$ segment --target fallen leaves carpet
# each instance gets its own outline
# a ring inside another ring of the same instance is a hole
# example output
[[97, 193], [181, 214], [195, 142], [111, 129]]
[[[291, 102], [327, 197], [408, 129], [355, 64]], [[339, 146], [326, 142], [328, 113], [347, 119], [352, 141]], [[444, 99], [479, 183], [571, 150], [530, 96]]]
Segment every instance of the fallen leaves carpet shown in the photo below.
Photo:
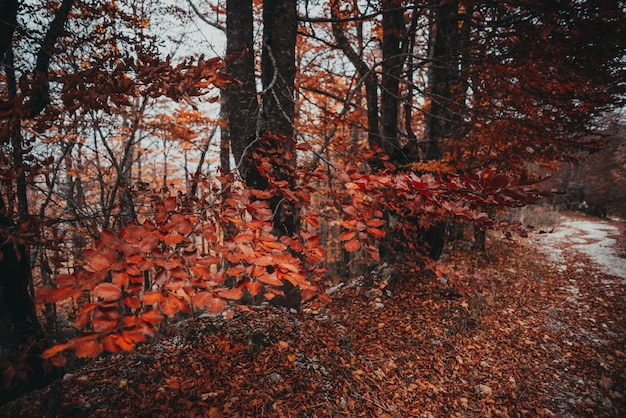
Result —
[[334, 294], [334, 302], [314, 308], [306, 306], [297, 313], [271, 307], [240, 311], [233, 319], [197, 318], [175, 324], [165, 335], [129, 354], [104, 357], [71, 373], [44, 390], [37, 391], [0, 408], [0, 416], [17, 417], [375, 417], [626, 417], [625, 288], [620, 278], [604, 274], [579, 253], [564, 252], [573, 267], [564, 271], [555, 268], [531, 240], [492, 241], [486, 256], [460, 244], [447, 253], [445, 263], [463, 273], [456, 282], [400, 268], [401, 280], [384, 288], [375, 278], [353, 281]]

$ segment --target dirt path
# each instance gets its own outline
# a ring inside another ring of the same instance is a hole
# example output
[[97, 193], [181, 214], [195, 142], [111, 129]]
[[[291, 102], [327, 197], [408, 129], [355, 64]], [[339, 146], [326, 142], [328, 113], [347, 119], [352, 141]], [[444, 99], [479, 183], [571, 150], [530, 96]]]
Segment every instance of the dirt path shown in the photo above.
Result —
[[622, 258], [625, 229], [625, 223], [570, 215], [561, 217], [559, 224], [551, 234], [536, 235], [529, 243], [538, 243], [540, 252], [547, 255], [546, 265], [556, 271], [553, 303], [548, 308], [545, 326], [548, 335], [558, 340], [547, 348], [546, 359], [554, 366], [555, 376], [547, 382], [545, 391], [554, 407], [549, 411], [560, 417], [593, 416], [624, 416], [624, 376], [626, 371], [624, 337], [626, 270], [626, 258]]

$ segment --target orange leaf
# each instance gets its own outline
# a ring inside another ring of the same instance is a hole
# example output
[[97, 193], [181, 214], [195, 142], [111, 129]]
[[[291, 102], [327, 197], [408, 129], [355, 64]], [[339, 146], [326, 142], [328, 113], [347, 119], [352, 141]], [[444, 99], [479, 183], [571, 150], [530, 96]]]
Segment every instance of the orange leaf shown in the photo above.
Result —
[[353, 239], [356, 234], [356, 232], [354, 231], [344, 231], [339, 235], [338, 239], [342, 241], [347, 241]]
[[92, 249], [85, 249], [83, 253], [86, 261], [88, 262], [88, 266], [94, 271], [100, 271], [105, 269], [111, 265], [109, 259], [105, 256]]
[[105, 333], [113, 331], [117, 329], [119, 325], [117, 320], [109, 319], [93, 319], [92, 324], [93, 330], [98, 333]]
[[115, 344], [123, 350], [128, 351], [133, 350], [131, 349], [135, 346], [132, 342], [121, 336], [114, 336], [115, 342]]
[[113, 334], [112, 335], [108, 335], [102, 339], [102, 343], [103, 347], [107, 352], [116, 353], [120, 351], [120, 347], [117, 345], [116, 340], [117, 335]]
[[123, 271], [124, 272], [119, 272], [113, 273], [112, 278], [112, 283], [120, 287], [124, 285], [128, 282], [129, 278], [129, 276], [127, 272]]
[[361, 246], [360, 241], [356, 239], [348, 241], [345, 243], [345, 247], [346, 251], [351, 252], [358, 250]]
[[332, 299], [327, 293], [320, 293], [318, 296], [319, 300], [325, 303], [329, 303], [333, 300]]
[[243, 293], [241, 289], [233, 288], [231, 289], [225, 289], [219, 292], [219, 296], [225, 299], [232, 300], [238, 300], [242, 298], [243, 297]]
[[246, 287], [248, 290], [251, 296], [255, 296], [261, 291], [262, 287], [258, 282], [254, 282], [252, 281], [247, 283]]
[[153, 309], [148, 311], [141, 314], [140, 317], [145, 321], [151, 323], [157, 323], [162, 322], [165, 317], [157, 310]]
[[250, 242], [254, 239], [255, 235], [253, 233], [247, 232], [241, 232], [236, 235], [235, 240], [237, 242]]
[[283, 244], [279, 242], [273, 241], [263, 241], [262, 244], [265, 247], [269, 249], [275, 249], [283, 251], [287, 249], [287, 247]]
[[229, 276], [237, 276], [241, 274], [245, 271], [245, 268], [240, 264], [236, 265], [235, 265], [228, 268], [226, 272]]
[[220, 298], [214, 297], [211, 293], [207, 292], [198, 292], [192, 297], [192, 301], [196, 306], [205, 308], [209, 313], [217, 314], [227, 308], [228, 305], [226, 301]]
[[185, 239], [182, 235], [176, 232], [172, 232], [174, 233], [170, 233], [164, 237], [164, 240], [165, 244], [170, 245], [175, 245], [181, 242]]
[[385, 232], [381, 229], [377, 228], [367, 228], [367, 232], [371, 235], [377, 237], [381, 237], [385, 236]]
[[189, 233], [193, 230], [193, 225], [191, 221], [185, 216], [180, 214], [173, 214], [171, 218], [171, 223], [175, 226], [175, 230], [181, 234], [185, 235]]
[[164, 296], [161, 292], [157, 291], [152, 291], [154, 292], [148, 292], [143, 295], [142, 300], [143, 298], [144, 305], [152, 305], [158, 303], [159, 303], [164, 300]]
[[132, 309], [137, 309], [141, 307], [141, 302], [139, 298], [135, 296], [133, 296], [129, 298], [125, 298], [122, 302], [123, 305], [127, 306]]
[[258, 276], [257, 279], [262, 283], [273, 286], [278, 286], [282, 285], [282, 281], [278, 278], [276, 272], [271, 272], [273, 273], [266, 273]]
[[301, 292], [301, 302], [304, 303], [314, 298], [317, 293], [315, 290], [310, 289], [306, 289]]
[[78, 343], [74, 346], [75, 351], [78, 358], [92, 358], [97, 356], [102, 353], [103, 347], [101, 343], [97, 341], [92, 340], [90, 341], [86, 341]]
[[45, 350], [41, 355], [41, 357], [45, 359], [53, 357], [66, 349], [71, 345], [67, 343], [65, 344], [59, 344]]
[[366, 224], [370, 227], [379, 227], [385, 224], [385, 221], [380, 219], [374, 218], [366, 220]]
[[101, 283], [94, 288], [92, 292], [94, 296], [101, 298], [106, 301], [114, 301], [120, 299], [122, 296], [122, 291], [118, 285], [111, 283]]
[[65, 287], [55, 288], [49, 285], [46, 285], [37, 291], [36, 296], [37, 294], [36, 301], [38, 303], [53, 303], [57, 302], [73, 297], [77, 290], [72, 287]]
[[167, 220], [168, 216], [167, 212], [163, 211], [156, 211], [154, 217], [155, 221], [160, 224], [164, 223]]

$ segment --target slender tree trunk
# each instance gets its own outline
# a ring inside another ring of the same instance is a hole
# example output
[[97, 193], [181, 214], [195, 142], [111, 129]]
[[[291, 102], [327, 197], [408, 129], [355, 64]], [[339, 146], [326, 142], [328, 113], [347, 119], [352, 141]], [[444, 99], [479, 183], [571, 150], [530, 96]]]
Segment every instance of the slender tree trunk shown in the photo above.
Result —
[[334, 0], [331, 5], [332, 31], [338, 46], [355, 67], [365, 86], [366, 96], [367, 115], [368, 143], [371, 148], [377, 148], [384, 149], [384, 145], [381, 139], [379, 127], [380, 118], [379, 117], [378, 92], [378, 81], [375, 71], [371, 68], [362, 60], [360, 52], [354, 50], [344, 32], [343, 26], [340, 22], [340, 17], [338, 13], [338, 8], [341, 2]]
[[398, 134], [400, 92], [399, 84], [405, 57], [402, 55], [403, 41], [406, 46], [406, 29], [404, 19], [404, 11], [401, 0], [382, 0], [383, 14], [382, 27], [383, 31], [382, 52], [382, 68], [383, 72], [381, 82], [381, 112], [382, 138], [383, 148], [386, 154], [391, 157], [391, 161], [396, 164], [401, 162]]
[[[294, 96], [294, 87], [296, 71], [295, 60], [295, 52], [297, 33], [296, 0], [264, 0], [263, 11], [263, 40], [261, 81], [263, 87], [262, 98], [262, 110], [263, 130], [272, 135], [258, 141], [254, 147], [261, 153], [280, 150], [283, 158], [280, 166], [274, 166], [274, 174], [277, 180], [287, 182], [289, 188], [293, 189], [295, 185], [295, 162], [296, 154], [293, 146], [295, 105]], [[270, 201], [270, 207], [274, 213], [274, 234], [291, 236], [299, 229], [298, 212], [295, 202], [289, 202], [278, 193]], [[265, 189], [268, 185], [267, 179], [263, 178], [255, 167], [251, 167], [247, 170], [246, 181], [251, 188]]]

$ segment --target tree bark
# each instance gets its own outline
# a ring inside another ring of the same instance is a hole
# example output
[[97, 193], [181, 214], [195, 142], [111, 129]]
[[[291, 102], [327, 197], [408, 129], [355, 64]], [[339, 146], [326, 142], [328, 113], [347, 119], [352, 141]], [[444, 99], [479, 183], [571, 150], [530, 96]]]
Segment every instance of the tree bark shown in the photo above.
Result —
[[[27, 198], [27, 182], [25, 172], [24, 147], [21, 129], [21, 121], [24, 116], [33, 118], [39, 115], [49, 103], [48, 86], [48, 70], [51, 58], [54, 53], [56, 41], [61, 34], [75, 0], [64, 0], [57, 10], [40, 46], [33, 72], [31, 91], [20, 92], [29, 96], [26, 103], [19, 102], [12, 53], [12, 41], [17, 19], [18, 1], [5, 0], [0, 5], [0, 54], [5, 64], [8, 100], [3, 102], [3, 108], [13, 111], [1, 121], [2, 143], [10, 143], [12, 148], [13, 169], [17, 175], [15, 181], [19, 225], [15, 225], [11, 214], [8, 209], [11, 205], [0, 196], [0, 221], [2, 229], [0, 237], [2, 243], [0, 262], [0, 309], [5, 317], [1, 321], [9, 332], [10, 358], [11, 367], [23, 369], [20, 379], [13, 379], [12, 385], [8, 389], [0, 391], [0, 402], [8, 400], [45, 383], [42, 361], [39, 357], [46, 344], [45, 337], [36, 315], [35, 307], [30, 290], [32, 282], [32, 274], [29, 255], [30, 251], [29, 245], [20, 236], [19, 231], [30, 221], [30, 210]], [[23, 106], [27, 108], [27, 113], [22, 111]]]
[[[278, 181], [286, 181], [289, 188], [294, 189], [296, 181], [295, 175], [296, 155], [293, 145], [295, 108], [294, 87], [296, 70], [295, 59], [295, 51], [297, 35], [297, 16], [295, 0], [265, 0], [263, 11], [263, 39], [261, 80], [263, 89], [262, 94], [262, 110], [263, 130], [272, 135], [254, 144], [261, 153], [280, 150], [284, 159], [279, 166], [274, 166], [274, 175]], [[299, 225], [297, 203], [284, 199], [278, 190], [276, 195], [270, 200], [270, 207], [275, 214], [273, 234], [290, 236], [297, 232]], [[264, 189], [268, 187], [268, 182], [254, 166], [248, 169], [246, 181], [250, 187]]]
[[[235, 79], [222, 94], [222, 111], [225, 124], [222, 128], [221, 137], [221, 160], [222, 168], [226, 170], [230, 168], [229, 148], [233, 155], [236, 166], [245, 171], [245, 161], [244, 155], [250, 144], [256, 138], [258, 104], [255, 80], [253, 42], [253, 17], [252, 0], [227, 0], [226, 31], [227, 43], [226, 52], [228, 59], [227, 70]], [[241, 176], [245, 178], [245, 172]]]
[[404, 19], [404, 11], [401, 0], [382, 0], [383, 13], [382, 28], [383, 32], [382, 51], [382, 74], [381, 85], [382, 89], [381, 96], [381, 117], [383, 150], [391, 158], [391, 162], [396, 164], [400, 163], [401, 158], [398, 134], [400, 92], [399, 86], [404, 60], [402, 52], [404, 43], [406, 48], [406, 29]]
[[428, 73], [430, 107], [427, 111], [425, 118], [425, 136], [428, 142], [428, 146], [425, 155], [425, 160], [438, 160], [444, 155], [444, 146], [443, 141], [451, 139], [458, 131], [460, 123], [457, 104], [455, 98], [455, 91], [459, 83], [459, 24], [458, 1], [441, 0], [434, 12], [435, 14], [431, 35], [429, 57], [431, 62]]

